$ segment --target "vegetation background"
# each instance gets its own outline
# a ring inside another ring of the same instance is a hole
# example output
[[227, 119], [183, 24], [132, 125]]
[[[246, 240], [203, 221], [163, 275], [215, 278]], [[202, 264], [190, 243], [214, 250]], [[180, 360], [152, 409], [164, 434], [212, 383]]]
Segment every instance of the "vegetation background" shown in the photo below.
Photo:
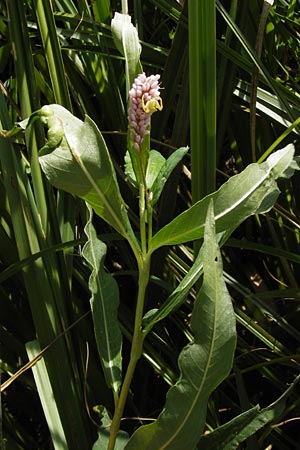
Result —
[[[51, 188], [40, 172], [37, 155], [44, 142], [43, 130], [37, 127], [34, 134], [16, 142], [0, 138], [0, 350], [2, 395], [0, 441], [7, 450], [27, 450], [61, 448], [55, 430], [65, 436], [70, 450], [92, 449], [100, 419], [99, 405], [112, 406], [112, 399], [104, 380], [93, 334], [87, 283], [89, 271], [81, 256], [87, 213], [83, 202]], [[187, 8], [198, 3], [191, 0], [133, 0], [128, 2], [128, 11], [137, 27], [142, 46], [142, 62], [146, 74], [160, 73], [164, 108], [152, 121], [153, 146], [167, 156], [177, 147], [191, 144], [190, 154], [168, 182], [155, 217], [156, 230], [177, 214], [253, 161], [262, 161], [276, 146], [293, 142], [299, 151], [300, 0], [275, 0], [274, 4], [260, 0], [203, 2], [208, 6], [201, 13], [191, 16]], [[112, 40], [110, 25], [114, 12], [126, 12], [127, 2], [114, 0], [0, 0], [0, 119], [4, 130], [45, 104], [60, 103], [82, 119], [86, 113], [95, 121], [104, 135], [115, 164], [124, 197], [129, 206], [133, 224], [137, 219], [136, 199], [123, 174], [127, 122], [125, 81], [123, 62]], [[273, 210], [262, 217], [253, 217], [242, 225], [222, 249], [226, 279], [234, 304], [238, 327], [238, 343], [232, 375], [211, 396], [208, 409], [207, 430], [212, 429], [258, 403], [263, 407], [278, 398], [299, 372], [300, 351], [299, 226], [299, 173], [282, 186], [282, 194]], [[143, 358], [139, 363], [125, 414], [124, 429], [131, 432], [147, 419], [156, 417], [164, 405], [165, 393], [178, 377], [177, 357], [181, 349], [191, 338], [189, 319], [195, 293], [192, 289], [183, 307], [157, 327], [147, 338]], [[97, 232], [108, 245], [107, 270], [114, 274], [120, 289], [120, 323], [128, 344], [124, 344], [124, 365], [132, 332], [137, 271], [127, 245], [100, 220], [96, 221]], [[149, 309], [163, 302], [193, 264], [193, 244], [160, 251], [155, 255], [147, 304]], [[269, 449], [285, 450], [300, 449], [299, 419], [299, 387], [296, 388], [280, 422], [264, 429], [244, 444], [246, 450]], [[44, 348], [44, 367], [33, 374], [25, 365]]]

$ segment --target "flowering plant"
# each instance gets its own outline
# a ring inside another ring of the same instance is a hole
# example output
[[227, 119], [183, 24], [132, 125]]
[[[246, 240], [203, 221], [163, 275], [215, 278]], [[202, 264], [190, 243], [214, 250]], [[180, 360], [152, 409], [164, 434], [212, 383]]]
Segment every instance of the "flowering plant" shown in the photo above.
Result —
[[[105, 141], [96, 124], [88, 117], [81, 121], [60, 105], [50, 105], [42, 108], [20, 124], [25, 129], [38, 119], [48, 128], [48, 140], [40, 152], [39, 162], [48, 180], [56, 187], [82, 198], [87, 204], [89, 216], [85, 229], [87, 240], [82, 255], [92, 268], [89, 283], [95, 336], [106, 382], [111, 389], [114, 401], [114, 412], [104, 412], [94, 450], [156, 450], [161, 449], [178, 450], [211, 449], [233, 449], [265, 423], [271, 420], [268, 410], [275, 414], [284, 397], [266, 411], [254, 408], [209, 434], [204, 434], [207, 403], [210, 394], [228, 375], [231, 370], [236, 341], [235, 316], [223, 276], [220, 247], [239, 224], [251, 215], [267, 212], [273, 205], [279, 192], [276, 180], [280, 177], [289, 177], [297, 166], [294, 159], [294, 149], [292, 145], [272, 154], [264, 164], [251, 164], [241, 173], [233, 177], [218, 190], [196, 203], [158, 231], [153, 230], [152, 215], [169, 175], [187, 153], [188, 148], [179, 148], [166, 160], [157, 150], [150, 150], [151, 116], [162, 109], [163, 103], [160, 94], [159, 75], [146, 75], [141, 67], [139, 41], [129, 16], [117, 14], [111, 25], [117, 47], [124, 55], [128, 103], [128, 130], [127, 153], [125, 157], [125, 173], [138, 191], [139, 203], [139, 228], [135, 229], [129, 217], [126, 204], [122, 197], [114, 167]], [[178, 362], [180, 373], [178, 380], [169, 390], [164, 408], [153, 423], [142, 426], [131, 436], [120, 430], [121, 420], [137, 362], [142, 357], [144, 341], [154, 326], [170, 314], [183, 303], [189, 290], [202, 277], [202, 282], [195, 299], [190, 325], [193, 338], [181, 351]], [[132, 333], [130, 358], [123, 377], [122, 371], [122, 335], [118, 318], [119, 293], [116, 280], [103, 269], [107, 246], [98, 239], [91, 220], [94, 212], [126, 240], [135, 258], [138, 272], [135, 318]], [[145, 311], [145, 297], [150, 276], [151, 258], [156, 250], [167, 245], [175, 245], [203, 238], [202, 247], [187, 275], [159, 308]]]

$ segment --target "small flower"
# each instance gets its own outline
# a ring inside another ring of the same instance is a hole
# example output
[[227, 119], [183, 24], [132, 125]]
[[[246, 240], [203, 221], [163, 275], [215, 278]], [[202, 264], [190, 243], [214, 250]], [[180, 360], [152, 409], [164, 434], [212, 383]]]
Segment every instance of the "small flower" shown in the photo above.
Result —
[[134, 144], [135, 149], [140, 152], [144, 136], [150, 133], [149, 128], [151, 115], [158, 110], [162, 110], [163, 107], [160, 95], [159, 79], [161, 75], [151, 75], [147, 78], [144, 72], [136, 77], [132, 86], [129, 92], [129, 102], [128, 115], [130, 134], [132, 140]]

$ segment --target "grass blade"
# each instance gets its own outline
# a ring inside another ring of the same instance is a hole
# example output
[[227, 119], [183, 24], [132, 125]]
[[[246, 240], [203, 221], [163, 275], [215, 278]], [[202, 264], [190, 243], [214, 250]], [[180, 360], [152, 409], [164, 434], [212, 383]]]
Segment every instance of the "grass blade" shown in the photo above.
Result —
[[216, 42], [215, 5], [213, 1], [209, 0], [200, 1], [194, 0], [189, 2], [188, 9], [189, 24], [188, 28], [189, 32], [189, 70], [190, 92], [190, 126], [191, 148], [192, 194], [192, 198], [194, 203], [215, 190], [216, 162]]
[[[44, 360], [42, 359], [32, 367], [33, 374], [45, 415], [51, 436], [53, 445], [55, 450], [67, 450], [69, 449], [63, 427], [54, 397], [50, 381]], [[41, 350], [37, 340], [26, 343], [26, 348], [29, 360], [31, 360], [39, 354]]]

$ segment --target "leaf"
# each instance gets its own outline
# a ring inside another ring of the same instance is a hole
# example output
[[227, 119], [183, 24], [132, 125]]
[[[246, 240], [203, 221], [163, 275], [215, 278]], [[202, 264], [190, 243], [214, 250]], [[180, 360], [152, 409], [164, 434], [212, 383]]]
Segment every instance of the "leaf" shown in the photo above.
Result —
[[[98, 437], [97, 441], [93, 444], [92, 450], [107, 450], [109, 441], [109, 429], [103, 429], [105, 430], [100, 430], [98, 433]], [[124, 450], [129, 438], [127, 433], [123, 431], [118, 431], [115, 445], [114, 450]]]
[[124, 202], [120, 193], [114, 168], [104, 140], [95, 123], [86, 115], [84, 123], [61, 106], [53, 104], [48, 106], [53, 112], [55, 117], [61, 121], [64, 131], [64, 137], [58, 146], [49, 153], [39, 157], [40, 164], [48, 180], [56, 187], [83, 198], [93, 209], [101, 217], [123, 236], [130, 239], [137, 248], [138, 244], [131, 227]]
[[[149, 190], [158, 175], [158, 174], [165, 163], [165, 158], [159, 152], [155, 150], [150, 150], [146, 173], [146, 185]], [[132, 161], [128, 151], [125, 156], [125, 173], [129, 178], [134, 186], [139, 189], [139, 185], [137, 181], [135, 173], [133, 169]]]
[[285, 408], [287, 398], [298, 382], [300, 378], [299, 375], [290, 387], [284, 392], [282, 396], [269, 406], [261, 410], [258, 405], [241, 414], [225, 424], [208, 434], [202, 436], [197, 448], [200, 450], [234, 450], [238, 448], [239, 444], [243, 442], [259, 430], [264, 426], [275, 420], [278, 420], [283, 413]]
[[161, 153], [155, 150], [151, 150], [149, 156], [149, 157], [146, 174], [146, 185], [149, 190], [152, 190], [151, 187], [165, 163], [165, 159]]
[[272, 207], [278, 196], [279, 190], [275, 180], [281, 176], [292, 175], [290, 170], [288, 174], [288, 167], [297, 168], [293, 161], [294, 146], [291, 144], [273, 154], [262, 164], [252, 163], [241, 173], [232, 177], [216, 192], [207, 196], [193, 205], [191, 208], [181, 214], [155, 234], [151, 243], [151, 250], [152, 252], [162, 246], [167, 245], [172, 245], [203, 238], [206, 213], [211, 199], [214, 201], [215, 218], [217, 233], [236, 228], [243, 221], [252, 214], [267, 212]]
[[[146, 174], [146, 184], [148, 189], [152, 194], [152, 207], [157, 203], [167, 180], [174, 169], [188, 151], [188, 147], [181, 147], [173, 152], [167, 160], [159, 152], [155, 150], [150, 151]], [[132, 164], [132, 160], [128, 151], [125, 156], [125, 172], [134, 186], [137, 188], [139, 187]]]
[[[126, 101], [128, 100], [129, 92], [136, 76], [144, 72], [140, 62], [141, 48], [137, 31], [131, 22], [131, 17], [126, 14], [121, 14], [116, 12], [111, 22], [111, 28], [113, 39], [117, 48], [124, 57], [125, 61], [126, 89]], [[137, 180], [137, 186], [141, 183], [145, 174], [149, 156], [150, 148], [150, 136], [146, 135], [143, 140], [141, 153], [137, 152], [130, 137], [130, 132], [128, 129], [127, 140], [127, 146], [132, 162], [133, 171]]]
[[181, 305], [184, 301], [191, 288], [201, 276], [203, 272], [203, 266], [202, 262], [203, 256], [203, 252], [200, 251], [197, 256], [197, 257], [192, 266], [188, 272], [177, 287], [164, 302], [159, 309], [156, 309], [148, 311], [143, 318], [143, 324], [144, 328], [143, 332], [146, 334], [150, 331], [155, 324], [162, 320]]
[[[96, 442], [94, 444], [92, 450], [107, 450], [107, 448], [109, 441], [109, 430], [100, 430], [98, 434], [98, 438]], [[124, 449], [129, 438], [127, 433], [123, 431], [118, 431], [115, 445], [114, 450], [124, 450]]]
[[[64, 430], [63, 424], [54, 395], [44, 359], [40, 359], [37, 363], [32, 366], [32, 370], [35, 382], [50, 433], [54, 450], [67, 450], [69, 449]], [[29, 360], [32, 360], [42, 352], [38, 341], [34, 340], [26, 343], [25, 345]]]
[[194, 341], [183, 349], [179, 357], [180, 379], [168, 392], [165, 407], [156, 421], [149, 425], [143, 426], [134, 433], [124, 450], [194, 450], [200, 438], [205, 424], [208, 397], [212, 392], [230, 372], [232, 364], [236, 341], [235, 318], [231, 301], [223, 277], [221, 254], [217, 244], [215, 235], [212, 200], [208, 209], [203, 248], [203, 261], [204, 281], [196, 299], [191, 321], [191, 328], [194, 334]]
[[181, 147], [174, 151], [165, 162], [149, 190], [153, 193], [152, 205], [156, 204], [161, 194], [163, 189], [166, 182], [173, 170], [179, 163], [188, 151], [188, 147]]
[[135, 78], [138, 74], [143, 72], [143, 70], [140, 62], [141, 48], [137, 31], [131, 22], [131, 17], [126, 14], [121, 14], [116, 12], [111, 22], [111, 29], [114, 42], [117, 48], [125, 58], [126, 89], [127, 97], [130, 89], [130, 88]]
[[118, 392], [121, 382], [122, 362], [121, 358], [122, 338], [118, 320], [118, 315], [119, 295], [118, 286], [115, 280], [110, 274], [105, 272], [104, 265], [104, 261], [106, 254], [106, 245], [98, 239], [92, 223], [92, 211], [89, 207], [90, 216], [85, 228], [85, 232], [88, 238], [88, 240], [83, 248], [83, 256], [92, 268], [92, 272], [89, 279], [89, 286], [92, 296], [90, 300], [95, 334], [98, 350], [107, 384], [114, 392]]
[[[101, 419], [102, 428], [98, 432], [98, 439], [94, 444], [92, 450], [107, 450], [109, 441], [110, 431], [110, 425], [111, 421], [109, 416], [105, 408], [102, 408]], [[125, 432], [120, 430], [117, 434], [114, 450], [123, 450], [129, 438], [128, 434]]]

